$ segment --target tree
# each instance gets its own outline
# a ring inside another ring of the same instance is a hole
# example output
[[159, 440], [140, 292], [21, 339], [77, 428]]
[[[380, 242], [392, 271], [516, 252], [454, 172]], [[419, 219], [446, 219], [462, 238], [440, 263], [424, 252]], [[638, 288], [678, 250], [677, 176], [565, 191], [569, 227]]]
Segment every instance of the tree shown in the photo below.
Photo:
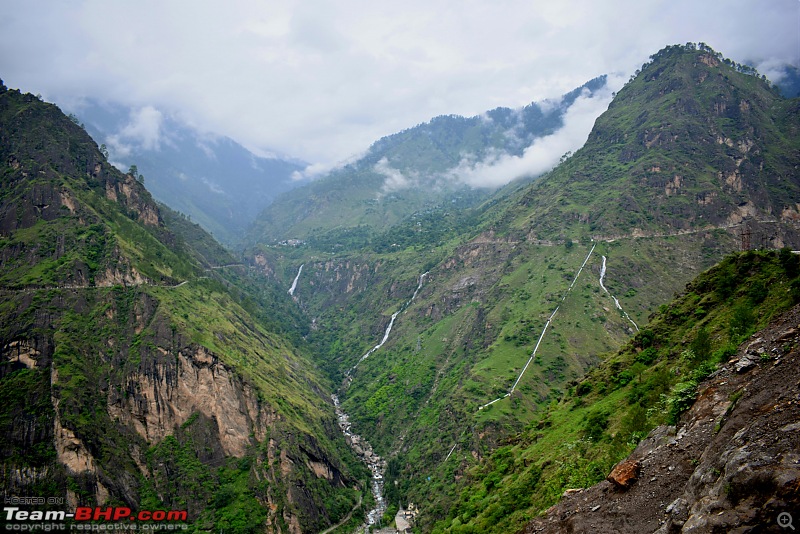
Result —
[[698, 332], [697, 335], [690, 345], [697, 361], [704, 361], [711, 355], [711, 342], [709, 334], [704, 325]]
[[139, 174], [138, 173], [138, 167], [134, 164], [135, 165], [131, 165], [129, 169], [128, 174], [134, 177], [134, 178], [138, 178]]
[[105, 144], [101, 144], [99, 149], [101, 153], [107, 160], [109, 156], [109, 152], [106, 145]]

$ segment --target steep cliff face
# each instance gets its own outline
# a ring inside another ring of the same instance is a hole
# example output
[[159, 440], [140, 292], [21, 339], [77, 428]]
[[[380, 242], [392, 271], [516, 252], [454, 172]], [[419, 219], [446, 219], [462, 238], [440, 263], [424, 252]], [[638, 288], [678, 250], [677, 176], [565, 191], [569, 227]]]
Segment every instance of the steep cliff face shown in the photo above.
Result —
[[0, 93], [0, 425], [0, 474], [5, 489], [17, 496], [64, 496], [69, 506], [122, 503], [132, 508], [187, 509], [191, 523], [209, 528], [298, 533], [321, 530], [339, 521], [355, 505], [361, 469], [339, 433], [327, 386], [319, 371], [290, 343], [257, 318], [268, 313], [234, 281], [199, 262], [202, 255], [169, 230], [150, 195], [134, 177], [117, 172], [104, 159], [89, 137], [51, 105], [3, 87]]
[[173, 354], [166, 348], [157, 345], [151, 360], [127, 377], [119, 390], [109, 389], [108, 407], [109, 415], [136, 429], [137, 433], [150, 442], [159, 442], [194, 415], [198, 413], [213, 421], [218, 428], [216, 439], [220, 442], [223, 452], [228, 456], [242, 457], [253, 443], [264, 441], [267, 429], [272, 427], [278, 417], [274, 411], [258, 406], [256, 392], [205, 348], [189, 345]]

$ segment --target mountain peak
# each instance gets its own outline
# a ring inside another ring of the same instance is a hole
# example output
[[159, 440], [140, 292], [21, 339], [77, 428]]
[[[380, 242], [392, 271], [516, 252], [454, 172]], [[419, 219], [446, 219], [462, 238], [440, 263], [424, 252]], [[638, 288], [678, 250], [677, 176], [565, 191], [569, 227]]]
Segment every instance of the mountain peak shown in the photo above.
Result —
[[[608, 236], [634, 232], [643, 234], [682, 231], [697, 224], [711, 228], [728, 228], [744, 222], [784, 219], [785, 198], [796, 197], [800, 189], [791, 161], [799, 139], [793, 102], [782, 98], [756, 70], [727, 59], [706, 45], [690, 43], [663, 48], [620, 90], [606, 112], [598, 118], [586, 144], [576, 155], [531, 190], [529, 203], [539, 203], [551, 216], [543, 218], [541, 212], [525, 214], [539, 233], [565, 232], [564, 217], [556, 214], [559, 198], [583, 198], [586, 191], [595, 191], [593, 198], [573, 207], [581, 213], [574, 219], [585, 224], [566, 225], [585, 235]], [[780, 246], [789, 241], [776, 235], [773, 245]]]

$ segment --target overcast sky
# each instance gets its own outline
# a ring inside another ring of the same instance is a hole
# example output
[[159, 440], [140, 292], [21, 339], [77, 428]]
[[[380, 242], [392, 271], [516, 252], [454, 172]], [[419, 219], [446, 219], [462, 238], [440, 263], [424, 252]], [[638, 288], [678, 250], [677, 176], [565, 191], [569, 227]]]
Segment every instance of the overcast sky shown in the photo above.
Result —
[[619, 73], [625, 78], [665, 44], [703, 41], [737, 62], [753, 62], [769, 75], [771, 64], [800, 62], [800, 0], [563, 0], [414, 0], [383, 2], [373, 0], [301, 1], [230, 0], [225, 2], [152, 0], [120, 1], [98, 0], [2, 0], [0, 7], [0, 76], [8, 86], [41, 95], [63, 105], [77, 97], [95, 97], [174, 114], [203, 130], [231, 137], [252, 149], [273, 150], [324, 166], [364, 151], [374, 140], [442, 114], [474, 115], [498, 106], [518, 107], [536, 100], [556, 97], [603, 73]]

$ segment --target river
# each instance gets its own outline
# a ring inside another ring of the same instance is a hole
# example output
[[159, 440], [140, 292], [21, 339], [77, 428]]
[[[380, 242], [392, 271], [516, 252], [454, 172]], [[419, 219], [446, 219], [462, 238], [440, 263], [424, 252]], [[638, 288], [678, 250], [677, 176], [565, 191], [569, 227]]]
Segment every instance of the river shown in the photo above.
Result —
[[346, 441], [362, 462], [366, 464], [372, 474], [370, 483], [376, 506], [367, 513], [367, 526], [378, 524], [387, 507], [383, 494], [384, 475], [386, 467], [386, 461], [375, 453], [368, 441], [352, 431], [352, 425], [347, 414], [341, 408], [338, 396], [331, 395], [334, 404], [339, 426], [344, 435]]

